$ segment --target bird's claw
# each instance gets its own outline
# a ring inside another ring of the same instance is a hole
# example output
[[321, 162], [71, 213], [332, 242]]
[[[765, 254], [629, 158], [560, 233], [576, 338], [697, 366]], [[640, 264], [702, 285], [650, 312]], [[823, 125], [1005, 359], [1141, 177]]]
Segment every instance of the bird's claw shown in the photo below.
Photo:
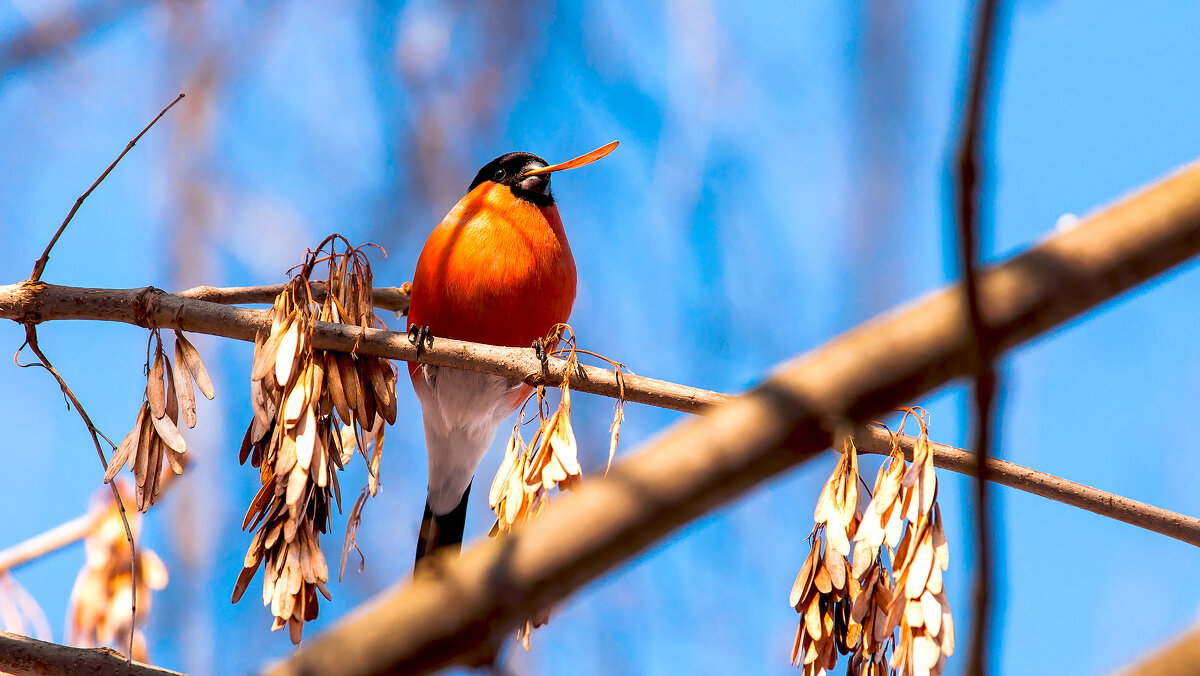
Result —
[[544, 372], [549, 368], [549, 354], [542, 338], [538, 338], [533, 341], [532, 346], [536, 357], [541, 363]]
[[426, 348], [433, 348], [433, 335], [428, 325], [419, 326], [414, 325], [409, 327], [407, 334], [410, 343], [416, 348], [418, 357], [420, 356], [423, 343]]

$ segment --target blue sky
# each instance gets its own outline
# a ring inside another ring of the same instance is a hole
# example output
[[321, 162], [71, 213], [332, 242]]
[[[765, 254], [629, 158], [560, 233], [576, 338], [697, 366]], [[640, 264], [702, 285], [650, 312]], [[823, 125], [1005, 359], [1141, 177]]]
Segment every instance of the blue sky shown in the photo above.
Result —
[[[966, 5], [897, 3], [534, 3], [510, 12], [454, 10], [433, 2], [330, 5], [214, 5], [194, 12], [157, 6], [125, 12], [63, 54], [0, 74], [0, 268], [4, 284], [22, 279], [76, 197], [156, 111], [181, 90], [189, 94], [89, 199], [56, 249], [44, 278], [52, 283], [104, 287], [277, 283], [305, 249], [333, 230], [389, 249], [375, 273], [381, 285], [406, 282], [425, 236], [465, 189], [478, 166], [504, 152], [522, 148], [556, 161], [619, 138], [621, 149], [599, 164], [555, 178], [555, 191], [577, 261], [581, 285], [572, 320], [582, 345], [624, 361], [640, 374], [733, 393], [751, 386], [780, 361], [954, 278], [956, 260], [948, 204], [948, 148], [960, 105]], [[1084, 214], [1200, 155], [1198, 5], [1185, 2], [1135, 3], [1029, 0], [1009, 5], [992, 130], [994, 169], [986, 189], [987, 258], [1002, 258], [1046, 236], [1062, 214]], [[834, 461], [828, 456], [777, 479], [691, 526], [571, 598], [533, 638], [534, 650], [504, 656], [516, 673], [785, 673], [796, 617], [786, 598], [803, 557], [817, 494]], [[1180, 432], [1200, 402], [1200, 364], [1194, 345], [1200, 274], [1191, 264], [1006, 357], [999, 453], [1007, 459], [1183, 513], [1200, 514], [1198, 441]], [[1107, 673], [1194, 622], [1200, 600], [1183, 582], [1200, 564], [1200, 553], [1182, 543], [1024, 494], [998, 488], [1000, 574], [994, 650], [997, 674]], [[227, 601], [249, 538], [237, 528], [258, 476], [235, 463], [247, 415], [249, 345], [202, 338], [196, 341], [216, 379], [217, 399], [200, 408], [189, 477], [149, 515], [143, 543], [164, 555], [172, 575], [147, 628], [156, 662], [197, 673], [243, 672], [291, 652], [286, 635], [266, 632], [270, 615], [250, 598], [233, 607]], [[82, 513], [102, 476], [83, 429], [44, 373], [0, 366], [0, 422], [9, 430], [2, 548]], [[401, 411], [383, 460], [383, 494], [368, 505], [360, 535], [368, 569], [335, 586], [312, 633], [407, 573], [424, 494], [424, 456], [416, 399], [402, 387]], [[119, 437], [131, 424], [141, 395], [145, 332], [123, 325], [56, 323], [41, 328], [41, 343], [106, 433]], [[961, 636], [966, 630], [973, 544], [966, 481], [944, 472], [940, 497], [953, 556], [947, 582]], [[45, 607], [58, 637], [82, 549], [74, 546], [16, 574]], [[586, 474], [602, 472], [612, 402], [582, 395], [574, 406]], [[930, 408], [935, 440], [965, 444], [965, 390], [954, 385], [913, 402]], [[624, 454], [680, 415], [631, 405], [621, 439]], [[0, 4], [0, 39], [70, 2]], [[491, 522], [485, 500], [474, 495], [467, 536], [483, 536]], [[0, 343], [16, 350], [23, 332], [0, 325]], [[335, 557], [344, 520], [336, 518], [325, 551]], [[342, 479], [348, 493], [365, 480], [361, 466]], [[500, 459], [493, 451], [480, 473], [488, 478]]]

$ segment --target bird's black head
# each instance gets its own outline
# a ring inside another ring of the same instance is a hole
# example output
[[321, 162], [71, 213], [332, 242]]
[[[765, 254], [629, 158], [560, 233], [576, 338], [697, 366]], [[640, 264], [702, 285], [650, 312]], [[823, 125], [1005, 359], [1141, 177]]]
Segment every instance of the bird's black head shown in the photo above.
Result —
[[550, 173], [534, 176], [524, 176], [525, 172], [549, 166], [547, 162], [538, 156], [525, 152], [514, 152], [500, 156], [482, 167], [469, 187], [468, 192], [484, 182], [489, 181], [509, 187], [515, 196], [542, 207], [553, 205], [554, 200], [550, 190]]

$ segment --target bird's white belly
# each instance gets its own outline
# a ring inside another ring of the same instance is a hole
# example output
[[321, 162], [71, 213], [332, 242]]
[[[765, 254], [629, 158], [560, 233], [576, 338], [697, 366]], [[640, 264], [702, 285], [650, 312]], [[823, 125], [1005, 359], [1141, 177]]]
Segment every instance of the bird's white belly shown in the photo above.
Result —
[[422, 405], [428, 459], [429, 505], [434, 514], [446, 514], [456, 507], [467, 489], [482, 458], [494, 438], [499, 424], [519, 406], [521, 382], [495, 375], [422, 364], [413, 379], [414, 389]]

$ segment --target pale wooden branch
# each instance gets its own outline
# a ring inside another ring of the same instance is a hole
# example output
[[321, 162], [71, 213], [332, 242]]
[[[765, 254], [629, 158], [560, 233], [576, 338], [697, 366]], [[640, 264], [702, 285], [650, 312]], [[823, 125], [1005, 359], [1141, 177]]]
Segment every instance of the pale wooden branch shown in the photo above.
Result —
[[73, 519], [0, 552], [0, 572], [9, 571], [69, 545], [87, 536], [98, 522], [98, 515], [89, 512]]
[[[284, 288], [284, 284], [263, 286], [227, 287], [198, 286], [173, 294], [182, 297], [223, 304], [271, 304]], [[372, 299], [375, 307], [401, 314], [406, 314], [408, 309], [410, 284], [406, 283], [400, 287], [385, 287], [373, 289]], [[314, 300], [323, 300], [324, 284], [314, 281]]]
[[[782, 365], [763, 384], [728, 403], [671, 428], [601, 478], [587, 482], [513, 535], [476, 544], [457, 560], [443, 561], [417, 580], [382, 593], [303, 646], [295, 657], [268, 670], [273, 674], [317, 674], [427, 673], [454, 664], [470, 665], [491, 663], [499, 646], [521, 622], [622, 563], [681, 526], [829, 447], [832, 433], [850, 421], [866, 421], [968, 372], [971, 349], [959, 287], [939, 291], [907, 308], [870, 321], [818, 349]], [[1011, 349], [1200, 253], [1200, 165], [1193, 165], [1006, 262], [982, 272], [979, 279], [982, 314], [1000, 350]]]
[[[144, 327], [174, 328], [252, 342], [257, 331], [268, 325], [267, 312], [172, 295], [152, 287], [140, 289], [88, 289], [27, 282], [0, 286], [0, 318], [26, 323], [70, 319], [122, 322]], [[435, 337], [433, 347], [422, 348], [419, 361], [406, 333], [372, 329], [364, 330], [340, 324], [317, 322], [314, 332], [314, 346], [324, 349], [350, 351], [402, 360], [488, 372], [532, 383], [560, 384], [565, 366], [564, 360], [551, 358], [546, 373], [532, 349], [491, 346]], [[688, 412], [725, 400], [725, 395], [628, 374], [623, 376], [626, 400]], [[614, 371], [583, 365], [571, 379], [572, 389], [615, 398], [621, 390]]]
[[1163, 646], [1143, 657], [1135, 663], [1115, 672], [1115, 676], [1193, 676], [1200, 671], [1200, 626], [1193, 626]]
[[138, 662], [131, 662], [114, 650], [107, 648], [80, 648], [50, 643], [0, 630], [0, 673], [22, 676], [55, 676], [63, 674], [106, 676], [181, 676], [180, 672], [173, 671]]

